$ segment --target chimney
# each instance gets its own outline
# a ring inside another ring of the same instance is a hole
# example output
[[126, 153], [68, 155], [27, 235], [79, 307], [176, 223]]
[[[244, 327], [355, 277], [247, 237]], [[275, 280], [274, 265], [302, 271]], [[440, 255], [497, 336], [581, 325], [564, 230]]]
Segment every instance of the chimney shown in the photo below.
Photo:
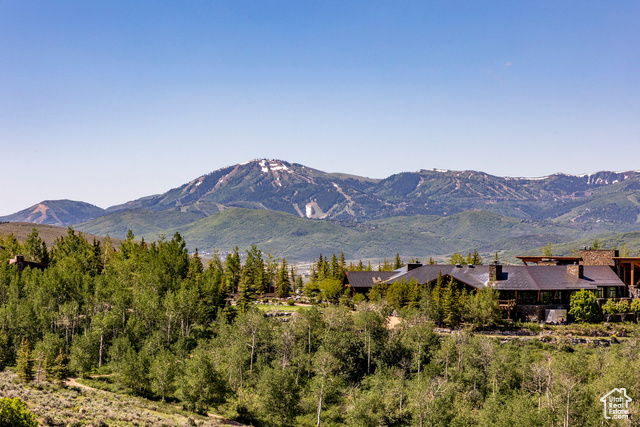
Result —
[[417, 268], [422, 267], [422, 264], [420, 263], [408, 263], [407, 266], [407, 271], [410, 271]]
[[502, 265], [500, 264], [497, 261], [492, 264], [489, 265], [489, 281], [496, 281], [500, 280], [502, 273]]
[[581, 279], [583, 278], [584, 266], [575, 264], [573, 265], [567, 265], [567, 272], [568, 274], [576, 277]]

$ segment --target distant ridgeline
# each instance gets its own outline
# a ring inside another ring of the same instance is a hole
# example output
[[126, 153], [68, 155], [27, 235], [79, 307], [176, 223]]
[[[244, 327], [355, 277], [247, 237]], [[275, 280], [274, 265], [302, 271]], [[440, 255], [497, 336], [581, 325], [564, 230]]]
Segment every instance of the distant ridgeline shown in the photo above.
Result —
[[567, 254], [597, 238], [609, 247], [620, 247], [624, 241], [631, 248], [640, 249], [639, 219], [640, 215], [640, 174], [636, 172], [603, 172], [577, 176], [558, 174], [540, 178], [505, 178], [474, 171], [423, 170], [396, 174], [384, 179], [373, 179], [340, 173], [327, 173], [298, 164], [277, 160], [260, 159], [219, 169], [166, 192], [103, 209], [86, 203], [67, 200], [47, 200], [10, 216], [0, 217], [1, 221], [28, 222], [62, 226], [73, 225], [75, 229], [96, 235], [125, 238], [128, 230], [150, 241], [179, 232], [192, 250], [197, 247], [201, 252], [230, 251], [236, 246], [247, 249], [253, 244], [287, 259], [300, 261], [313, 259], [319, 253], [344, 252], [348, 259], [382, 258], [397, 251], [407, 258], [430, 256], [445, 257], [456, 251], [469, 252], [476, 249], [485, 256], [499, 251], [503, 258], [530, 253], [552, 242], [558, 253]]

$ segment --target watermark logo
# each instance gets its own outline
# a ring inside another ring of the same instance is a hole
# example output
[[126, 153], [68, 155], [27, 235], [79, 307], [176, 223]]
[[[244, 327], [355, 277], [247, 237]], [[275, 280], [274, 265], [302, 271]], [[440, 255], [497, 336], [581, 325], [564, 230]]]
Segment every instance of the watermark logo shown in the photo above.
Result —
[[600, 399], [604, 406], [604, 419], [627, 419], [629, 415], [629, 410], [628, 408], [629, 404], [632, 400], [627, 394], [626, 388], [614, 388]]

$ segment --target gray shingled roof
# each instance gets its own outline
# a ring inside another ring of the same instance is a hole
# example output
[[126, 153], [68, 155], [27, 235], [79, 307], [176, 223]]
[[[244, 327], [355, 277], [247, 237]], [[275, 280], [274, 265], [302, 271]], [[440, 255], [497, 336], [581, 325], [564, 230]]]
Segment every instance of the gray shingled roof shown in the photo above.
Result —
[[369, 288], [380, 282], [385, 281], [394, 275], [398, 275], [398, 271], [386, 271], [382, 272], [372, 271], [346, 271], [346, 282], [352, 287], [357, 288], [361, 287], [365, 287]]
[[[526, 266], [504, 265], [502, 269], [500, 280], [490, 283], [500, 290], [561, 290], [596, 289], [603, 286], [624, 286], [624, 284], [609, 266], [584, 266], [583, 279], [567, 273], [567, 266]], [[489, 283], [489, 265], [474, 266], [436, 265], [425, 265], [406, 272], [351, 272], [347, 273], [358, 273], [349, 275], [349, 283], [358, 283], [355, 287], [373, 286], [373, 277], [392, 283], [404, 280], [409, 281], [414, 279], [419, 283], [429, 283], [437, 279], [439, 274], [452, 277], [458, 281], [476, 288], [482, 288]], [[389, 275], [385, 280], [384, 273]]]

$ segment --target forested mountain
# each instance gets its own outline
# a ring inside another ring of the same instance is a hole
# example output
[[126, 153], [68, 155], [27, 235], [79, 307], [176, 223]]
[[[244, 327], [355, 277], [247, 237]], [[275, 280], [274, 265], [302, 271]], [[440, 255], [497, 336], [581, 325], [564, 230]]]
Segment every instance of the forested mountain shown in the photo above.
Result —
[[520, 178], [498, 177], [481, 172], [429, 170], [400, 173], [381, 180], [338, 173], [327, 173], [298, 164], [277, 160], [261, 159], [223, 168], [164, 193], [132, 201], [103, 210], [87, 203], [67, 201], [48, 201], [16, 214], [0, 218], [0, 221], [22, 221], [74, 226], [80, 231], [123, 238], [129, 229], [148, 239], [181, 231], [191, 248], [228, 250], [235, 246], [257, 243], [278, 253], [297, 259], [303, 259], [310, 253], [335, 250], [338, 246], [354, 256], [381, 257], [397, 251], [404, 255], [443, 254], [475, 248], [491, 252], [515, 250], [522, 252], [553, 243], [564, 243], [608, 233], [636, 231], [640, 214], [640, 172], [602, 172], [577, 176], [558, 174], [540, 178]]

